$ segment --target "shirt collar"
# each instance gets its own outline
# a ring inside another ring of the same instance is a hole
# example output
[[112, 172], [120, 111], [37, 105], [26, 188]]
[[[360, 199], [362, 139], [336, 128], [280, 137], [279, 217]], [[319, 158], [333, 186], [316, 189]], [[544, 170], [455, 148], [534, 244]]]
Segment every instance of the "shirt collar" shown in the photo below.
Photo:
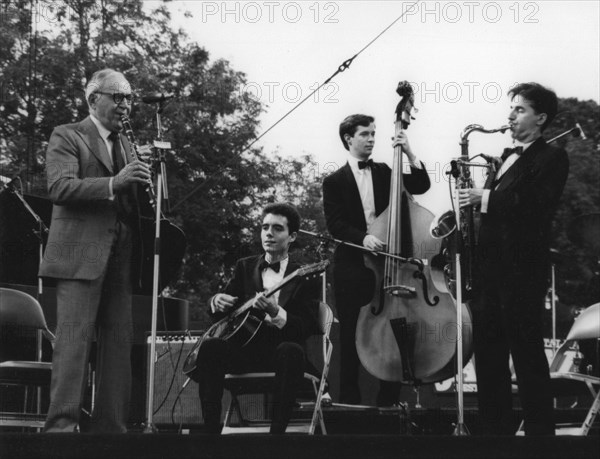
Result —
[[[281, 263], [281, 267], [287, 265], [289, 258], [289, 253], [286, 257], [278, 261]], [[267, 257], [267, 255], [265, 252], [264, 258], [267, 262], [271, 264], [275, 262], [269, 258], [271, 257]], [[284, 264], [285, 262], [285, 265]]]
[[535, 140], [527, 143], [521, 142], [517, 140], [515, 140], [513, 146], [513, 147], [517, 147], [521, 146], [523, 148], [523, 152], [531, 145], [535, 142]]
[[100, 121], [92, 114], [90, 114], [90, 117], [92, 121], [96, 126], [102, 139], [106, 140], [111, 133], [111, 131], [110, 131], [104, 127]]
[[359, 169], [358, 163], [363, 160], [358, 159], [351, 155], [349, 155], [348, 158], [348, 162], [351, 168], [354, 172], [363, 172], [367, 170], [365, 169]]

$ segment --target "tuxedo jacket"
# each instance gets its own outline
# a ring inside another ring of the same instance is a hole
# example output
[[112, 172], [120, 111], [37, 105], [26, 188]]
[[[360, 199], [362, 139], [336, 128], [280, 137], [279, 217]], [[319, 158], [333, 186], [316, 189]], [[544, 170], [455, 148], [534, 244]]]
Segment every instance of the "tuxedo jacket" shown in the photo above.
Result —
[[[284, 286], [279, 292], [278, 304], [287, 312], [287, 321], [282, 329], [264, 323], [257, 332], [262, 335], [258, 340], [256, 336], [253, 341], [267, 342], [274, 346], [288, 340], [302, 345], [309, 336], [319, 333], [318, 312], [320, 297], [320, 281], [316, 279], [306, 279], [296, 277]], [[236, 307], [240, 307], [264, 290], [261, 273], [259, 266], [264, 259], [264, 255], [243, 258], [237, 261], [232, 278], [222, 293], [238, 297]], [[290, 258], [284, 276], [285, 277], [301, 266]], [[212, 313], [211, 304], [214, 297], [209, 300], [209, 314], [215, 321], [224, 317], [225, 313]]]
[[565, 150], [549, 145], [540, 137], [523, 152], [521, 156], [501, 177], [495, 189], [490, 190], [487, 212], [481, 214], [481, 224], [479, 236], [479, 247], [483, 268], [512, 278], [521, 277], [536, 279], [547, 279], [547, 270], [549, 266], [549, 249], [552, 220], [567, 179], [569, 168], [569, 160]]
[[[347, 162], [345, 165], [324, 179], [323, 188], [324, 211], [328, 230], [333, 237], [362, 246], [362, 242], [367, 233], [367, 225], [358, 187], [350, 166]], [[363, 251], [341, 245], [336, 249], [335, 256], [334, 272], [345, 277], [360, 277], [364, 275]], [[391, 178], [391, 169], [386, 163], [373, 163], [371, 167], [376, 216], [378, 216], [387, 208], [389, 201]], [[421, 169], [411, 168], [411, 174], [403, 174], [403, 180], [405, 188], [410, 194], [424, 194], [430, 187], [430, 179], [424, 167]]]
[[[46, 155], [46, 167], [49, 196], [53, 203], [53, 208], [48, 240], [39, 272], [40, 276], [67, 279], [93, 280], [98, 278], [105, 270], [116, 235], [117, 209], [115, 199], [110, 200], [109, 185], [110, 178], [115, 175], [106, 146], [91, 118], [87, 117], [81, 122], [56, 127], [51, 135]], [[121, 134], [121, 142], [128, 162], [132, 161], [131, 151], [127, 139]], [[123, 260], [130, 268], [131, 260]]]

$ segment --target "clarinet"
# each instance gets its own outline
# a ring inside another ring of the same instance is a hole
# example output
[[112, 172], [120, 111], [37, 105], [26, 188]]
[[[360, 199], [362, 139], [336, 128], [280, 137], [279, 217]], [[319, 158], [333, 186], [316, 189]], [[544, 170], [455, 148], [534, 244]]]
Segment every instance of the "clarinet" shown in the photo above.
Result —
[[[120, 116], [123, 126], [125, 133], [130, 144], [133, 156], [135, 160], [140, 160], [140, 156], [139, 151], [129, 119], [125, 114]], [[152, 181], [149, 179], [145, 187], [145, 190], [148, 196], [150, 205], [152, 206], [153, 210], [156, 210], [155, 206], [156, 198]]]

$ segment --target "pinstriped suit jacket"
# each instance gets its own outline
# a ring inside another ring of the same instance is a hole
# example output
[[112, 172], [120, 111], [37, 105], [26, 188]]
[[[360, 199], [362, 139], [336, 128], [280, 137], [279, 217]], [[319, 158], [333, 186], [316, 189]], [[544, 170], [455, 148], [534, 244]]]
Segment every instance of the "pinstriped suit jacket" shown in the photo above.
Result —
[[[109, 181], [114, 174], [106, 146], [91, 118], [87, 117], [81, 122], [56, 127], [51, 135], [46, 154], [46, 167], [49, 196], [53, 203], [53, 211], [48, 240], [39, 272], [41, 276], [57, 278], [90, 280], [98, 278], [105, 270], [113, 243], [116, 237], [117, 208], [114, 200], [110, 200]], [[129, 163], [132, 159], [129, 144], [121, 134], [123, 148]]]

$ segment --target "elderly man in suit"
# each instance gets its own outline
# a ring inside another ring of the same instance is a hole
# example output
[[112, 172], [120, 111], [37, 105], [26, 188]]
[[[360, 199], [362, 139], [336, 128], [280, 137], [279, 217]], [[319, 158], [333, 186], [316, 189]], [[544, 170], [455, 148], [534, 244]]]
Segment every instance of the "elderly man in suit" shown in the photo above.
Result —
[[510, 90], [511, 104], [508, 120], [516, 148], [506, 151], [497, 174], [489, 178], [484, 189], [460, 190], [460, 206], [481, 205], [481, 224], [479, 238], [481, 293], [472, 306], [479, 407], [484, 423], [484, 434], [513, 434], [511, 374], [509, 370], [509, 353], [513, 359], [527, 435], [554, 435], [553, 404], [550, 383], [548, 362], [545, 354], [542, 331], [542, 314], [549, 280], [551, 222], [568, 176], [569, 162], [566, 152], [562, 149], [548, 145], [541, 134], [556, 115], [558, 105], [556, 93], [536, 83], [523, 83]]
[[243, 347], [238, 343], [218, 337], [208, 338], [200, 345], [196, 362], [197, 370], [191, 377], [198, 382], [204, 420], [208, 433], [220, 433], [221, 404], [225, 373], [240, 373], [262, 371], [274, 371], [276, 375], [273, 414], [270, 430], [273, 434], [284, 434], [290, 418], [298, 389], [308, 364], [303, 347], [307, 337], [318, 332], [319, 281], [295, 278], [272, 296], [265, 296], [263, 290], [272, 288], [300, 266], [288, 257], [289, 246], [296, 239], [300, 224], [300, 215], [294, 206], [286, 203], [275, 203], [264, 207], [262, 214], [261, 238], [264, 254], [240, 259], [236, 264], [233, 276], [223, 292], [215, 295], [209, 301], [209, 313], [216, 321], [249, 301], [253, 301], [253, 309], [264, 316], [263, 324], [249, 343]]
[[131, 360], [132, 318], [131, 313], [132, 283], [139, 274], [133, 268], [133, 248], [138, 239], [136, 186], [151, 178], [148, 166], [133, 159], [127, 139], [120, 133], [123, 127], [120, 116], [130, 114], [132, 98], [131, 87], [124, 75], [109, 68], [94, 73], [85, 90], [90, 115], [81, 122], [56, 127], [49, 140], [46, 165], [49, 195], [54, 204], [48, 240], [39, 275], [57, 279], [57, 340], [54, 348], [50, 406], [45, 426], [45, 432], [71, 432], [79, 430], [80, 413], [87, 377], [87, 365], [93, 338], [97, 339], [97, 391], [91, 426], [93, 432], [117, 433], [126, 431], [131, 382]]
[[[324, 211], [329, 232], [336, 238], [362, 246], [370, 250], [385, 250], [385, 243], [367, 232], [373, 222], [388, 206], [390, 192], [391, 170], [387, 164], [374, 162], [370, 159], [375, 141], [375, 121], [373, 117], [361, 114], [348, 116], [339, 126], [339, 134], [345, 149], [349, 151], [348, 163], [324, 179], [323, 186]], [[333, 271], [336, 309], [340, 323], [340, 342], [341, 358], [340, 381], [340, 403], [357, 404], [362, 401], [358, 383], [359, 360], [355, 344], [356, 328], [360, 307], [368, 304], [374, 291], [373, 273], [365, 267], [363, 251], [342, 245], [336, 248]], [[400, 146], [410, 161], [410, 173], [404, 174], [403, 180], [406, 190], [413, 194], [422, 194], [429, 189], [430, 183], [428, 175], [422, 164], [413, 153], [406, 135], [403, 131], [394, 139], [393, 146]], [[381, 381], [376, 403], [380, 406], [390, 406], [399, 403], [400, 384]]]

